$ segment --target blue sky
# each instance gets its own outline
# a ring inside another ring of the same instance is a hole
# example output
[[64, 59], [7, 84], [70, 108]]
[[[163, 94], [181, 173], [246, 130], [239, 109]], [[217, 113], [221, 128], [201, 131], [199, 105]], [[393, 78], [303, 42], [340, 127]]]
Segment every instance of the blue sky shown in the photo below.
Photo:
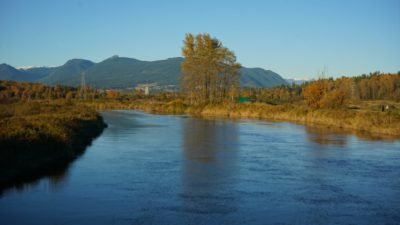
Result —
[[264, 0], [223, 1], [209, 0], [157, 1], [153, 0], [133, 1], [50, 0], [46, 1], [40, 0], [0, 0], [0, 63], [7, 63], [16, 67], [40, 65], [52, 66], [61, 65], [71, 58], [83, 58], [98, 62], [115, 54], [145, 60], [157, 60], [181, 55], [182, 41], [186, 33], [208, 33], [220, 39], [224, 45], [235, 52], [240, 63], [247, 67], [260, 67], [272, 70], [287, 78], [315, 78], [324, 69], [329, 76], [348, 76], [375, 71], [396, 72], [400, 70], [400, 0], [329, 0], [310, 1], [280, 0], [270, 1]]

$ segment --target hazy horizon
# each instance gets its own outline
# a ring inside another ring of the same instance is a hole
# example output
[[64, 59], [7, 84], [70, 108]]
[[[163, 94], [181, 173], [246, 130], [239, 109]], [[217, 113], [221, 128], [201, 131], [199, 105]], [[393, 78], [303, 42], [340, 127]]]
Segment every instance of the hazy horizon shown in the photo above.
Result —
[[227, 1], [204, 1], [202, 5], [189, 1], [170, 1], [166, 2], [148, 1], [79, 1], [57, 2], [45, 0], [39, 1], [12, 1], [2, 0], [0, 4], [0, 63], [6, 63], [17, 68], [32, 66], [59, 66], [73, 58], [80, 58], [98, 62], [115, 55], [147, 61], [160, 60], [173, 57], [179, 57], [185, 33], [208, 33], [222, 41], [224, 45], [235, 52], [239, 62], [246, 67], [258, 67], [273, 71], [286, 78], [316, 78], [323, 71], [333, 77], [358, 75], [376, 71], [397, 73], [400, 69], [400, 1], [393, 0], [347, 1], [324, 2], [318, 1], [250, 1], [238, 3]]

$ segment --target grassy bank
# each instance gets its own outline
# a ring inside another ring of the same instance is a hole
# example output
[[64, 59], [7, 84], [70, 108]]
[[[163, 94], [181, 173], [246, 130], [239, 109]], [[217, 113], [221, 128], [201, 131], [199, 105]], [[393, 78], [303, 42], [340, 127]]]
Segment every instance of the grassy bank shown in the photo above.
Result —
[[400, 114], [394, 111], [388, 112], [379, 112], [345, 109], [325, 109], [313, 110], [306, 106], [298, 105], [282, 105], [276, 106], [264, 104], [248, 104], [244, 105], [234, 104], [236, 105], [224, 106], [207, 106], [199, 110], [194, 110], [194, 114], [199, 114], [203, 116], [218, 116], [232, 118], [247, 118], [269, 120], [288, 121], [311, 125], [321, 125], [329, 127], [349, 129], [375, 134], [392, 135], [400, 135]]
[[80, 155], [93, 138], [99, 135], [106, 126], [99, 114], [93, 109], [62, 101], [38, 101], [20, 102], [0, 104], [0, 189], [23, 182], [31, 180], [66, 166], [73, 159]]
[[119, 101], [108, 101], [88, 102], [86, 105], [93, 108], [102, 110], [109, 109], [134, 109], [141, 110], [152, 113], [171, 114], [188, 114], [206, 117], [237, 118], [244, 118], [265, 120], [286, 121], [310, 125], [318, 125], [335, 128], [340, 128], [374, 134], [400, 136], [400, 111], [395, 109], [385, 112], [378, 111], [379, 107], [371, 107], [370, 104], [362, 103], [368, 107], [356, 108], [324, 109], [312, 109], [303, 104], [291, 104], [273, 105], [261, 103], [212, 105], [194, 106], [187, 105], [179, 100], [169, 102], [149, 101], [121, 102]]
[[111, 100], [99, 100], [97, 101], [88, 101], [79, 103], [80, 105], [89, 107], [98, 110], [122, 109], [127, 109], [140, 110], [156, 114], [186, 114], [191, 107], [189, 105], [185, 104], [180, 100], [175, 100], [167, 102], [162, 101], [148, 100], [125, 101]]

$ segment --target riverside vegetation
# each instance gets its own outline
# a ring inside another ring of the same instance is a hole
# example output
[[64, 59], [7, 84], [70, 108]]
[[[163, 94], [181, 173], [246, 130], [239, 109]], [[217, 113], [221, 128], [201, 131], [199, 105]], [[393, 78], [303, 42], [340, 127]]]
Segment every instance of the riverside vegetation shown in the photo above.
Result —
[[[240, 67], [233, 52], [223, 46], [221, 42], [207, 34], [201, 34], [197, 35], [187, 34], [184, 43], [182, 53], [185, 58], [182, 64], [182, 78], [183, 84], [181, 94], [159, 93], [148, 96], [138, 93], [122, 93], [110, 91], [105, 94], [105, 100], [86, 102], [85, 104], [97, 109], [139, 109], [154, 113], [191, 114], [203, 116], [211, 116], [235, 118], [248, 118], [289, 121], [339, 128], [351, 129], [373, 134], [400, 136], [400, 72], [396, 74], [385, 74], [378, 72], [354, 77], [328, 78], [323, 78], [300, 85], [283, 86], [272, 88], [255, 88], [239, 89], [238, 84], [238, 71]], [[248, 103], [240, 105], [237, 100], [245, 98]]]
[[[0, 81], [0, 168], [0, 190], [9, 186], [25, 182], [36, 178], [45, 174], [51, 174], [63, 168], [76, 157], [80, 155], [93, 138], [99, 135], [105, 126], [103, 120], [95, 110], [77, 105], [70, 100], [61, 99], [67, 97], [63, 93], [62, 89], [35, 84]], [[46, 99], [48, 93], [56, 94], [52, 98]], [[73, 88], [64, 87], [63, 90], [73, 91]]]
[[183, 49], [184, 61], [182, 65], [182, 92], [163, 92], [146, 95], [140, 91], [99, 90], [91, 88], [56, 86], [49, 87], [40, 84], [20, 83], [9, 81], [0, 81], [0, 187], [28, 180], [52, 171], [65, 165], [80, 154], [93, 138], [100, 134], [105, 125], [96, 110], [117, 109], [137, 109], [153, 113], [174, 114], [187, 114], [209, 117], [245, 118], [287, 121], [360, 131], [376, 135], [388, 135], [398, 138], [400, 134], [400, 73], [394, 74], [373, 73], [349, 78], [323, 78], [300, 85], [283, 86], [272, 88], [239, 88], [238, 83], [238, 71], [240, 67], [233, 52], [223, 46], [220, 41], [205, 34], [193, 35], [187, 34]]
[[334, 129], [338, 128], [357, 131], [378, 137], [389, 136], [396, 138], [400, 138], [400, 111], [398, 110], [400, 104], [396, 102], [385, 101], [384, 103], [390, 103], [390, 107], [397, 107], [385, 112], [380, 111], [382, 101], [367, 101], [359, 102], [358, 105], [349, 105], [349, 107], [329, 109], [314, 109], [308, 106], [301, 101], [297, 103], [287, 103], [276, 105], [261, 102], [249, 103], [234, 103], [218, 104], [196, 105], [190, 105], [179, 99], [166, 102], [157, 100], [155, 99], [125, 101], [127, 100], [100, 100], [80, 103], [98, 110], [115, 109], [129, 109], [142, 110], [150, 113], [163, 114], [188, 114], [203, 117], [211, 117], [241, 119], [255, 119], [296, 122], [302, 124], [323, 126]]
[[224, 101], [219, 103], [191, 104], [183, 94], [173, 93], [155, 93], [147, 96], [140, 92], [132, 93], [114, 92], [101, 98], [79, 103], [99, 110], [112, 109], [135, 109], [142, 110], [152, 113], [175, 114], [190, 114], [198, 116], [234, 118], [244, 118], [287, 121], [310, 125], [318, 125], [333, 128], [342, 128], [367, 133], [378, 136], [382, 135], [400, 137], [400, 74], [388, 74], [372, 73], [351, 78], [321, 79], [300, 85], [285, 86], [266, 89], [247, 89], [239, 90], [237, 95], [246, 97], [251, 101], [244, 103], [238, 103], [238, 101]]

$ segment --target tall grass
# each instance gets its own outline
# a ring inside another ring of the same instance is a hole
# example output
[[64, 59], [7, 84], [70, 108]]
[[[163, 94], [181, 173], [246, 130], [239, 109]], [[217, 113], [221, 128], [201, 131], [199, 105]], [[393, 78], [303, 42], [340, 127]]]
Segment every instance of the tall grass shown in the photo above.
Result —
[[54, 168], [67, 163], [81, 153], [89, 142], [101, 132], [105, 125], [98, 113], [94, 110], [88, 107], [80, 106], [62, 101], [44, 102], [34, 101], [32, 102], [19, 102], [8, 104], [0, 104], [0, 188], [13, 183], [30, 179]]
[[172, 114], [189, 114], [207, 117], [242, 118], [268, 120], [289, 121], [303, 124], [316, 125], [321, 125], [329, 127], [341, 128], [355, 130], [375, 134], [379, 134], [400, 136], [400, 110], [393, 110], [386, 112], [381, 112], [377, 110], [340, 108], [334, 109], [313, 109], [301, 103], [293, 104], [272, 105], [263, 103], [242, 104], [234, 103], [194, 106], [188, 105], [179, 99], [171, 102], [147, 101], [121, 102], [117, 101], [89, 102], [84, 104], [90, 107], [101, 110], [110, 109], [133, 109], [146, 111], [151, 113]]
[[248, 118], [296, 122], [304, 124], [309, 124], [322, 125], [356, 130], [371, 133], [391, 135], [400, 135], [400, 114], [398, 111], [380, 112], [357, 110], [353, 110], [344, 108], [338, 109], [324, 109], [314, 110], [302, 105], [295, 105], [291, 104], [274, 106], [265, 104], [232, 104], [234, 105], [216, 106], [207, 106], [196, 113], [205, 116], [220, 116], [232, 118]]

